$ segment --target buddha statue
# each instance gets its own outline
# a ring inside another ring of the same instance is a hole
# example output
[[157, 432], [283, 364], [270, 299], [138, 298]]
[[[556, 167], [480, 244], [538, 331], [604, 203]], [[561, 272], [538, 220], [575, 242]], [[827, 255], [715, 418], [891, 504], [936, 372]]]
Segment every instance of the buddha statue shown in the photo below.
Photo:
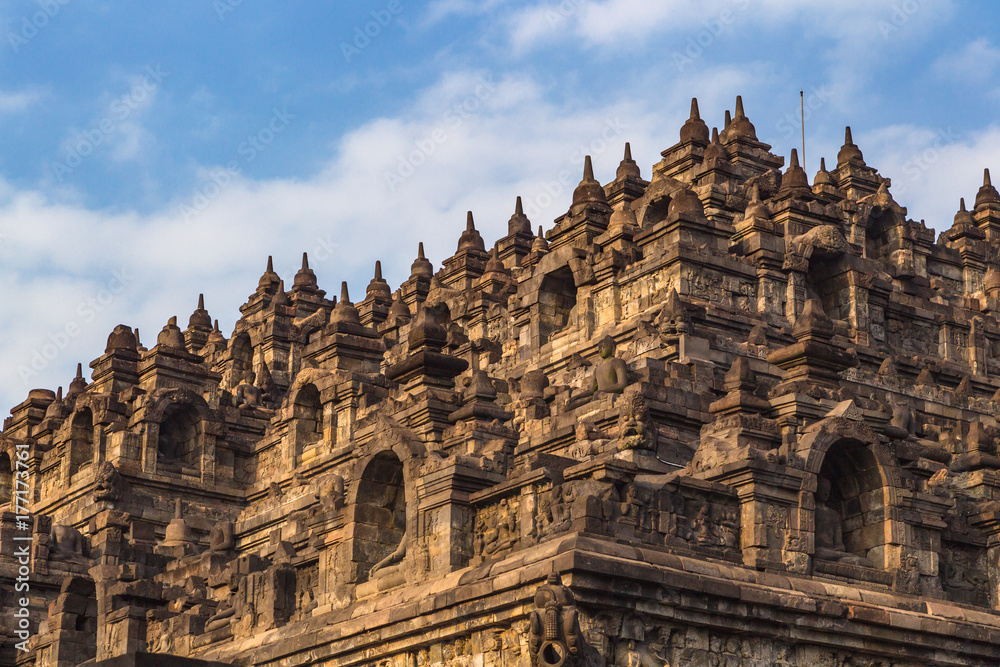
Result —
[[252, 371], [248, 371], [247, 375], [234, 390], [234, 402], [237, 408], [253, 408], [262, 405], [262, 390], [253, 384], [257, 375]]
[[598, 351], [602, 360], [597, 366], [594, 373], [594, 377], [591, 389], [591, 394], [606, 393], [622, 393], [627, 385], [627, 367], [623, 360], [614, 356], [616, 349], [616, 344], [612, 336], [606, 336], [598, 342]]
[[49, 560], [56, 561], [64, 561], [80, 563], [86, 563], [90, 561], [84, 556], [85, 544], [83, 536], [76, 528], [67, 525], [53, 524], [50, 531], [49, 550]]
[[831, 490], [831, 482], [827, 479], [821, 477], [818, 482], [818, 486], [815, 497], [816, 502], [815, 515], [815, 547], [814, 558], [821, 560], [870, 567], [874, 567], [873, 563], [866, 558], [860, 557], [847, 551], [843, 539], [842, 521], [839, 513], [828, 506]]
[[235, 547], [234, 530], [234, 524], [230, 521], [222, 521], [215, 524], [212, 528], [209, 534], [209, 539], [210, 545], [209, 552], [215, 554], [225, 554], [230, 552]]
[[406, 535], [404, 534], [400, 543], [394, 551], [383, 559], [373, 565], [369, 573], [370, 579], [379, 579], [398, 572], [402, 569], [406, 553]]
[[586, 403], [593, 397], [602, 393], [621, 394], [627, 385], [627, 367], [623, 359], [615, 357], [616, 344], [612, 336], [606, 336], [598, 342], [598, 352], [601, 359], [594, 370], [591, 386], [570, 400], [569, 408], [577, 407]]

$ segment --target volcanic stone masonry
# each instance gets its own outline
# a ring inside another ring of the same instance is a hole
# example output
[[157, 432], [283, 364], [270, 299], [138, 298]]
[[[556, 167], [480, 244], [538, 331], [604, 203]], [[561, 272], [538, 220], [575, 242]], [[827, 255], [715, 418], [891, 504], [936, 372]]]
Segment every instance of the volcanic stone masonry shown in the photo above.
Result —
[[[790, 667], [910, 667], [1000, 665], [1000, 198], [989, 177], [940, 238], [893, 200], [890, 181], [866, 163], [849, 130], [832, 172], [823, 165], [810, 183], [793, 150], [788, 165], [759, 139], [739, 100], [723, 131], [709, 131], [693, 101], [690, 118], [645, 181], [627, 146], [615, 179], [602, 187], [588, 157], [568, 211], [537, 237], [519, 202], [506, 235], [488, 250], [470, 215], [455, 252], [436, 272], [421, 248], [408, 279], [393, 292], [378, 266], [362, 300], [326, 298], [305, 258], [288, 291], [269, 263], [228, 340], [200, 301], [185, 330], [172, 317], [147, 350], [129, 326], [116, 326], [86, 381], [81, 368], [65, 392], [33, 389], [5, 421], [0, 443], [0, 501], [12, 511], [19, 452], [27, 445], [32, 524], [20, 527], [10, 510], [0, 520], [3, 666], [200, 665], [411, 667]], [[30, 651], [17, 650], [16, 538], [30, 531]]]

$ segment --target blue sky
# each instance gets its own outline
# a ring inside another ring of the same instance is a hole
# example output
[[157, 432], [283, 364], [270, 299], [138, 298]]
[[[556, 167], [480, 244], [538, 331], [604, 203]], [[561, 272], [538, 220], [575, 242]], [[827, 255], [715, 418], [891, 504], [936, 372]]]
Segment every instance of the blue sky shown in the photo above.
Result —
[[148, 345], [171, 314], [184, 326], [200, 292], [228, 336], [270, 253], [289, 284], [303, 251], [309, 251], [322, 288], [336, 295], [344, 279], [358, 301], [378, 258], [393, 286], [405, 279], [419, 240], [435, 265], [452, 253], [470, 208], [489, 243], [504, 233], [516, 195], [523, 195], [531, 219], [547, 228], [567, 208], [586, 153], [593, 153], [598, 179], [611, 179], [627, 140], [646, 177], [661, 151], [673, 144], [694, 95], [709, 125], [720, 125], [740, 93], [760, 138], [784, 156], [799, 143], [798, 90], [807, 91], [807, 171], [815, 173], [821, 154], [833, 160], [849, 123], [868, 163], [892, 179], [895, 198], [939, 231], [948, 227], [960, 197], [974, 198], [986, 166], [1000, 172], [1000, 5], [944, 0], [818, 3], [807, 0], [516, 0], [352, 1], [133, 3], [92, 0], [0, 1], [0, 398], [5, 410], [23, 399], [30, 387], [67, 385], [78, 360], [86, 365], [103, 351], [106, 336], [118, 322], [139, 327]]

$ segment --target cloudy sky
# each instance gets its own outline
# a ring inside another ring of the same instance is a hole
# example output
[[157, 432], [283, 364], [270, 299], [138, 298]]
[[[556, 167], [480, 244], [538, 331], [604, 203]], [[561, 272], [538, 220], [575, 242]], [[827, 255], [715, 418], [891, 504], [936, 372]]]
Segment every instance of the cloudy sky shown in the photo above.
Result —
[[452, 253], [470, 208], [489, 243], [503, 234], [517, 195], [523, 195], [529, 217], [548, 228], [567, 207], [586, 152], [593, 155], [598, 179], [611, 180], [627, 140], [646, 177], [659, 152], [674, 143], [694, 95], [709, 125], [719, 125], [739, 93], [761, 139], [785, 156], [799, 141], [799, 89], [806, 91], [807, 171], [814, 173], [821, 155], [833, 160], [849, 123], [869, 163], [894, 180], [892, 191], [912, 216], [941, 231], [949, 225], [960, 197], [974, 198], [986, 166], [1000, 173], [1000, 5], [945, 0], [842, 0], [825, 4], [809, 0], [397, 0], [127, 3], [110, 0], [0, 0], [0, 399], [4, 414], [34, 387], [67, 386], [78, 361], [86, 365], [103, 351], [107, 335], [118, 322], [139, 327], [148, 345], [172, 314], [184, 327], [201, 291], [227, 337], [271, 253], [278, 273], [290, 281], [305, 250], [325, 290], [336, 294], [343, 279], [359, 300], [379, 258], [392, 286], [406, 279], [419, 240], [436, 265]]

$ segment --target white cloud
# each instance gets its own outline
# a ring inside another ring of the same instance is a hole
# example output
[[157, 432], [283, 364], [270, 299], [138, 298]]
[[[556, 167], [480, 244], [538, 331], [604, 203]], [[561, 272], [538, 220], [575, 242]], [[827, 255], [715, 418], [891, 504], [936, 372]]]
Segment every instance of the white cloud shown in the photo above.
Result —
[[41, 88], [28, 88], [28, 89], [17, 91], [0, 91], [0, 113], [20, 113], [26, 111], [45, 99], [48, 94], [48, 90]]
[[[534, 46], [540, 40], [576, 40], [582, 38], [590, 45], [623, 45], [669, 34], [706, 32], [714, 37], [740, 22], [770, 29], [789, 24], [801, 24], [804, 31], [826, 34], [845, 41], [881, 37], [888, 41], [903, 30], [924, 30], [951, 9], [952, 2], [917, 2], [912, 9], [907, 5], [887, 5], [866, 0], [845, 0], [835, 3], [816, 3], [811, 0], [628, 0], [544, 0], [525, 7], [511, 15], [511, 39], [522, 47]], [[880, 39], [871, 46], [887, 46]]]
[[990, 168], [992, 174], [1000, 176], [1000, 126], [993, 125], [981, 131], [970, 133], [951, 127], [929, 128], [910, 125], [892, 125], [854, 138], [865, 153], [866, 161], [892, 180], [892, 193], [897, 201], [908, 208], [909, 217], [922, 219], [939, 233], [951, 227], [954, 215], [959, 210], [959, 199], [964, 197], [970, 209], [983, 179], [983, 168]]
[[445, 19], [455, 16], [462, 16], [482, 14], [488, 13], [507, 2], [507, 0], [435, 0], [427, 4], [427, 8], [420, 20], [419, 25], [424, 28], [433, 26]]
[[57, 155], [49, 161], [47, 187], [62, 187], [68, 176], [88, 161], [102, 157], [118, 162], [139, 162], [147, 158], [155, 145], [155, 136], [146, 128], [145, 120], [155, 105], [163, 77], [167, 75], [160, 68], [148, 67], [143, 73], [124, 78], [124, 92], [104, 92], [98, 104], [100, 111], [86, 126], [68, 128]]
[[948, 81], [957, 81], [968, 84], [979, 85], [990, 82], [1000, 69], [1000, 48], [993, 46], [987, 38], [980, 38], [966, 44], [960, 51], [946, 54], [937, 59], [932, 67], [932, 71], [938, 78]]
[[529, 4], [506, 17], [508, 41], [513, 52], [522, 56], [541, 46], [572, 45], [598, 52], [643, 51], [653, 44], [665, 54], [660, 60], [671, 60], [677, 69], [679, 60], [688, 57], [701, 63], [704, 53], [710, 58], [718, 42], [737, 39], [747, 44], [746, 58], [757, 58], [762, 35], [777, 35], [782, 30], [801, 35], [810, 53], [788, 54], [790, 65], [799, 59], [821, 56], [824, 70], [818, 73], [835, 91], [839, 106], [852, 99], [856, 108], [863, 108], [866, 102], [861, 96], [869, 79], [900, 54], [912, 53], [922, 48], [920, 38], [936, 28], [953, 12], [953, 1], [915, 0], [911, 3], [875, 3], [868, 0], [845, 0], [833, 3], [818, 3], [810, 0], [545, 0]]

